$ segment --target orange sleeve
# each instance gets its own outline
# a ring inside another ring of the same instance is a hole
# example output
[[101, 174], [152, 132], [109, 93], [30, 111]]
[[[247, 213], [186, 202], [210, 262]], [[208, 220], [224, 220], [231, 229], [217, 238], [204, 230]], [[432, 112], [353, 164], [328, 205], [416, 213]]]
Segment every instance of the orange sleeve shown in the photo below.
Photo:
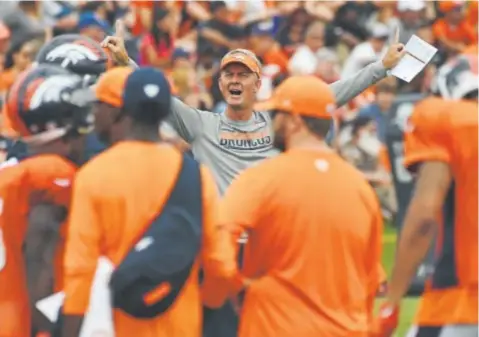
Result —
[[234, 280], [240, 277], [238, 273], [238, 269], [235, 257], [235, 245], [224, 229], [218, 226], [217, 217], [219, 199], [216, 185], [209, 171], [204, 167], [202, 167], [203, 209], [203, 226], [202, 263], [204, 274], [202, 289], [203, 302], [206, 306], [215, 308], [221, 306], [229, 295], [230, 291], [229, 280]]
[[477, 42], [478, 36], [476, 31], [472, 25], [468, 22], [464, 22], [463, 28], [464, 30], [464, 34], [467, 38], [469, 42], [469, 44], [477, 44]]
[[382, 251], [383, 221], [379, 203], [376, 197], [372, 194], [371, 198], [375, 200], [372, 209], [372, 229], [370, 239], [370, 250], [368, 262], [368, 270], [370, 270], [368, 284], [368, 312], [373, 313], [375, 298], [380, 286], [387, 278], [381, 263]]
[[62, 206], [69, 207], [71, 199], [72, 187], [73, 182], [76, 171], [76, 167], [62, 158], [57, 156], [48, 156], [41, 158], [35, 158], [30, 162], [34, 167], [29, 171], [30, 183], [37, 191], [41, 191], [43, 201], [47, 201]]
[[17, 130], [16, 132], [13, 128], [13, 124], [9, 115], [7, 111], [7, 106], [6, 101], [2, 109], [2, 120], [0, 132], [4, 136], [12, 138], [16, 138], [18, 135]]
[[441, 99], [435, 98], [430, 98], [421, 102], [415, 107], [413, 112], [409, 119], [407, 128], [404, 138], [404, 165], [409, 168], [414, 165], [419, 164], [425, 161], [440, 161], [450, 163], [450, 153], [448, 147], [447, 120], [445, 112], [449, 106], [447, 102]]
[[88, 307], [91, 287], [97, 264], [98, 259], [100, 256], [100, 245], [101, 233], [100, 224], [95, 213], [94, 200], [92, 197], [92, 188], [88, 183], [88, 176], [83, 173], [87, 172], [79, 172], [75, 180], [73, 191], [73, 196], [68, 227], [68, 233], [64, 260], [65, 278], [64, 276], [65, 294], [64, 312], [68, 315], [83, 315], [86, 311]]
[[266, 53], [265, 57], [265, 64], [275, 64], [279, 66], [282, 73], [286, 73], [287, 72], [288, 64], [289, 60], [285, 53], [280, 49], [276, 48]]
[[[221, 305], [227, 292], [230, 296], [234, 296], [244, 288], [245, 280], [238, 270], [236, 255], [238, 245], [237, 243], [240, 236], [244, 231], [253, 229], [259, 222], [264, 212], [266, 212], [264, 200], [267, 200], [266, 180], [257, 169], [260, 167], [249, 169], [236, 178], [228, 189], [220, 205], [218, 214], [216, 235], [221, 242], [228, 257], [228, 264], [224, 274], [227, 284], [220, 285], [217, 283], [211, 282], [206, 290], [206, 281], [204, 288], [204, 300], [207, 305], [212, 306], [216, 306]], [[231, 252], [233, 252], [233, 259], [229, 260], [231, 257]], [[210, 294], [216, 292], [216, 297]]]
[[136, 0], [131, 3], [131, 4], [133, 7], [142, 8], [152, 8], [154, 5], [154, 1], [148, 0], [145, 1], [141, 0]]
[[387, 172], [391, 172], [391, 166], [389, 158], [389, 155], [387, 147], [383, 145], [379, 153], [379, 160], [380, 164]]
[[264, 170], [265, 166], [261, 165], [260, 166], [248, 169], [235, 179], [227, 190], [221, 204], [220, 213], [220, 223], [226, 225], [239, 236], [244, 230], [250, 230], [257, 226], [268, 211], [268, 201], [271, 195], [269, 188], [269, 179], [272, 172], [268, 172]]
[[434, 36], [437, 39], [441, 37], [446, 37], [447, 39], [446, 24], [443, 19], [439, 19], [433, 26], [432, 29]]

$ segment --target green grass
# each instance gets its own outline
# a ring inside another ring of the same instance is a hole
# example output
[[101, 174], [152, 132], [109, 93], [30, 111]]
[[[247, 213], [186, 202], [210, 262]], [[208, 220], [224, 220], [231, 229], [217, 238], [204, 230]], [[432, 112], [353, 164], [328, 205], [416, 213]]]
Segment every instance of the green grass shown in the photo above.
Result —
[[[412, 323], [416, 310], [418, 302], [418, 298], [414, 297], [410, 297], [403, 300], [401, 304], [401, 312], [399, 325], [396, 331], [396, 337], [404, 337]], [[383, 265], [388, 275], [390, 275], [394, 260], [395, 253], [396, 237], [396, 230], [390, 226], [387, 225], [384, 232], [383, 245], [383, 254], [382, 259]]]

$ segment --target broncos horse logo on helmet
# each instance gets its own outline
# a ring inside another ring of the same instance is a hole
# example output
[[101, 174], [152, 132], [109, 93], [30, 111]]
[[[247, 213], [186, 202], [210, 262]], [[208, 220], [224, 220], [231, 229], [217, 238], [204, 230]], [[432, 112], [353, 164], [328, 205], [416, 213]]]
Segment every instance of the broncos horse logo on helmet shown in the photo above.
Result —
[[108, 51], [104, 49], [95, 41], [87, 37], [75, 34], [59, 35], [41, 48], [35, 60], [37, 64], [50, 64], [59, 66], [69, 70], [74, 73], [85, 77], [89, 80], [90, 84], [94, 84], [98, 77], [107, 70], [113, 67], [113, 61]]
[[90, 111], [90, 103], [94, 97], [83, 77], [57, 66], [41, 64], [21, 74], [8, 93], [6, 102], [7, 106], [6, 111], [14, 129], [25, 142], [34, 141], [47, 142], [64, 136], [68, 134], [84, 134], [90, 131], [92, 122]]
[[455, 100], [466, 99], [477, 99], [478, 95], [478, 65], [477, 54], [463, 54], [452, 59], [439, 68], [433, 81], [431, 87], [432, 93], [445, 99], [451, 99]]

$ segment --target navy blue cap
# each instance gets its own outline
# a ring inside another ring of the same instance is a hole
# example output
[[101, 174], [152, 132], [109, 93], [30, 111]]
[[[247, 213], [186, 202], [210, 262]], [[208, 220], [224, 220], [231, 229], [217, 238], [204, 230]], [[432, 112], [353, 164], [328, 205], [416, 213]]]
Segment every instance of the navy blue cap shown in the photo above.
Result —
[[175, 49], [172, 55], [172, 60], [174, 61], [178, 59], [179, 58], [190, 58], [190, 53], [189, 53], [185, 50], [181, 48], [176, 48], [178, 49]]
[[129, 75], [126, 81], [123, 92], [123, 108], [127, 111], [135, 111], [144, 104], [153, 103], [157, 104], [163, 111], [169, 111], [171, 104], [171, 90], [169, 82], [162, 72], [152, 67], [143, 67], [135, 70]]
[[274, 23], [271, 21], [264, 21], [256, 24], [252, 26], [250, 35], [253, 36], [273, 36], [274, 34]]
[[83, 13], [79, 16], [78, 29], [81, 30], [88, 27], [93, 26], [99, 27], [100, 28], [106, 33], [110, 33], [111, 29], [111, 28], [108, 22], [98, 17], [92, 12], [87, 12]]

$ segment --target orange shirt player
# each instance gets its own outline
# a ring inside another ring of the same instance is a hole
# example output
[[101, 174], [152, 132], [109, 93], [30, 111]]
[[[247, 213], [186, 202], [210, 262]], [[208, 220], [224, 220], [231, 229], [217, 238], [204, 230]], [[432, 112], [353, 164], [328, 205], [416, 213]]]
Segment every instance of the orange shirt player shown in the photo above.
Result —
[[[101, 139], [112, 146], [82, 167], [75, 179], [65, 259], [65, 283], [64, 323], [62, 329], [62, 337], [78, 336], [88, 303], [97, 261], [100, 256], [106, 256], [116, 265], [120, 264], [168, 198], [180, 170], [182, 155], [177, 149], [160, 141], [158, 130], [161, 122], [169, 112], [171, 97], [168, 81], [162, 73], [152, 67], [133, 70], [129, 68], [116, 68], [105, 73], [99, 80], [95, 89], [97, 101], [94, 105], [95, 129]], [[114, 331], [117, 337], [147, 336], [162, 337], [201, 337], [201, 301], [198, 276], [199, 263], [203, 263], [206, 280], [210, 277], [227, 277], [234, 274], [234, 247], [232, 242], [217, 239], [220, 232], [216, 232], [216, 218], [217, 192], [215, 183], [205, 168], [201, 167], [203, 210], [203, 233], [202, 252], [180, 294], [170, 308], [162, 314], [147, 320], [135, 318], [118, 309], [113, 310]], [[228, 243], [225, 247], [219, 246], [223, 242]]]
[[[249, 239], [245, 248], [242, 272], [243, 282], [237, 276], [231, 284], [230, 295], [245, 289], [245, 295], [242, 307], [239, 332], [239, 337], [288, 337], [292, 336], [311, 337], [367, 337], [370, 326], [374, 297], [381, 281], [380, 267], [382, 224], [380, 208], [373, 190], [359, 172], [335, 153], [324, 141], [333, 121], [331, 113], [336, 109], [334, 96], [327, 84], [315, 77], [297, 76], [288, 79], [277, 88], [271, 101], [264, 104], [272, 113], [276, 146], [284, 153], [244, 172], [235, 180], [227, 191], [220, 208], [220, 224], [229, 230], [234, 238], [246, 229]], [[220, 305], [219, 293], [212, 291], [204, 296], [212, 304]]]
[[[81, 134], [86, 126], [88, 109], [71, 103], [67, 99], [77, 89], [84, 90], [82, 78], [74, 75], [61, 68], [40, 65], [21, 76], [14, 84], [7, 99], [8, 111], [14, 129], [23, 139], [33, 155], [16, 165], [3, 168], [0, 173], [0, 337], [30, 337], [35, 332], [50, 331], [50, 324], [33, 306], [35, 302], [62, 288], [60, 256], [61, 257], [64, 228], [60, 226], [64, 221], [69, 205], [71, 183], [76, 170], [75, 160], [79, 162], [78, 154], [83, 152], [84, 138]], [[58, 95], [58, 100], [51, 101], [50, 90]]]
[[459, 57], [439, 69], [436, 80], [438, 97], [431, 97], [417, 104], [410, 118], [409, 132], [405, 134], [405, 166], [417, 174], [415, 192], [408, 209], [398, 246], [397, 256], [387, 296], [378, 323], [378, 337], [390, 337], [397, 323], [400, 300], [406, 292], [417, 268], [425, 257], [436, 234], [437, 238], [435, 269], [425, 286], [413, 327], [408, 335], [412, 337], [466, 337], [478, 335], [478, 145], [478, 90], [477, 57]]

